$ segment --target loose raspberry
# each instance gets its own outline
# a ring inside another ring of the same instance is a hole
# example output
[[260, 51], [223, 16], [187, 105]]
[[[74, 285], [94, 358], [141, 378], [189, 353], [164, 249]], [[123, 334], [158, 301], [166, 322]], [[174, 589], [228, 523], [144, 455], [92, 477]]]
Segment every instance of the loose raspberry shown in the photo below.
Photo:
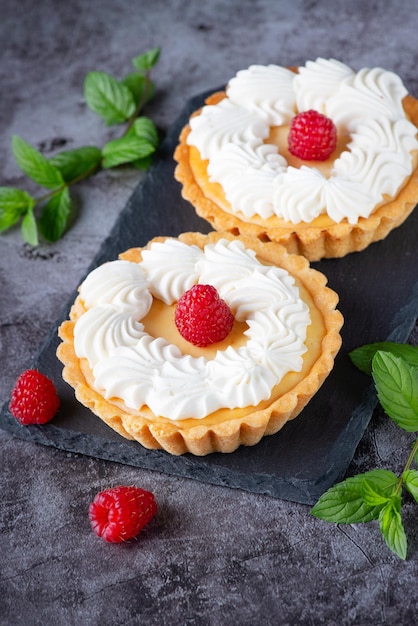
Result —
[[89, 518], [94, 532], [105, 541], [111, 543], [119, 543], [136, 537], [140, 531], [156, 514], [157, 506], [154, 496], [151, 492], [132, 486], [124, 486], [123, 485], [97, 493], [90, 505], [89, 510]]
[[288, 146], [290, 153], [301, 159], [309, 161], [311, 160], [322, 161], [328, 159], [336, 147], [337, 139], [337, 133], [336, 128], [331, 119], [314, 110], [308, 110], [297, 115], [292, 119], [288, 139]]
[[184, 339], [197, 346], [204, 347], [223, 340], [230, 332], [234, 322], [234, 318], [227, 303], [220, 297], [216, 289], [212, 285], [197, 284], [183, 294], [177, 304], [175, 315], [175, 323], [179, 332]]
[[43, 424], [51, 420], [58, 410], [60, 403], [55, 387], [52, 381], [37, 370], [30, 369], [23, 372], [19, 377], [12, 391], [9, 409], [13, 416], [23, 425], [36, 424]]

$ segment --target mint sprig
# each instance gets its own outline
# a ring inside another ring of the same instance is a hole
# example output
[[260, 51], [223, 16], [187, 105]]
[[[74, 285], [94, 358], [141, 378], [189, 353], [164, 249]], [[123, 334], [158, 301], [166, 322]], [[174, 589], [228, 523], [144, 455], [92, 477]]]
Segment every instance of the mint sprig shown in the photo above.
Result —
[[103, 71], [92, 71], [87, 74], [84, 85], [84, 95], [87, 106], [95, 113], [99, 115], [108, 126], [125, 124], [122, 135], [110, 140], [101, 148], [94, 146], [84, 146], [71, 150], [61, 151], [48, 159], [41, 152], [17, 135], [12, 137], [12, 152], [18, 166], [26, 176], [46, 191], [36, 197], [26, 191], [13, 187], [0, 187], [0, 233], [21, 223], [22, 239], [34, 247], [39, 244], [39, 232], [47, 242], [57, 241], [66, 232], [72, 207], [70, 187], [102, 170], [128, 164], [144, 170], [148, 168], [159, 143], [158, 131], [150, 118], [141, 115], [144, 107], [154, 95], [155, 87], [151, 79], [151, 70], [159, 60], [160, 48], [155, 48], [131, 59], [134, 70], [120, 80]]
[[[418, 439], [416, 439], [403, 469], [399, 475], [387, 469], [375, 469], [349, 478], [335, 485], [325, 492], [311, 510], [312, 515], [326, 521], [342, 524], [363, 523], [378, 520], [380, 531], [388, 547], [403, 560], [407, 557], [407, 539], [402, 520], [402, 498], [404, 488], [418, 503], [418, 469], [410, 469], [413, 463], [418, 464]], [[372, 375], [378, 399], [384, 411], [399, 427], [408, 432], [418, 432], [418, 347], [392, 342], [380, 342], [359, 347], [350, 353], [351, 360], [361, 370]]]

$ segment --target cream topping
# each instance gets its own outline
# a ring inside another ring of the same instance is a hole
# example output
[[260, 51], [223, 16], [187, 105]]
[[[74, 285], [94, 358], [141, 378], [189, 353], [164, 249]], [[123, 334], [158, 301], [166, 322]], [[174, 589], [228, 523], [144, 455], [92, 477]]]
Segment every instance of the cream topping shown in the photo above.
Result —
[[294, 96], [296, 100], [297, 111], [301, 111], [313, 109], [327, 115], [326, 102], [339, 91], [342, 82], [350, 77], [354, 76], [354, 72], [346, 65], [334, 59], [327, 59], [319, 58], [315, 61], [307, 61], [305, 65], [298, 68], [298, 74], [294, 75]]
[[[87, 310], [76, 322], [74, 330], [74, 346], [78, 357], [87, 359], [93, 374], [95, 388], [107, 398], [121, 398], [129, 408], [137, 410], [146, 404], [155, 414], [171, 419], [202, 418], [218, 409], [244, 407], [269, 399], [273, 388], [288, 371], [301, 371], [307, 328], [310, 323], [309, 307], [301, 299], [293, 278], [283, 269], [264, 265], [257, 260], [254, 251], [245, 248], [239, 240], [230, 241], [223, 239], [214, 244], [207, 244], [203, 250], [169, 238], [164, 243], [155, 241], [149, 249], [143, 251], [143, 260], [139, 263], [124, 261], [110, 262], [92, 271], [80, 287], [80, 297]], [[237, 320], [247, 322], [247, 343], [236, 349], [230, 346], [224, 350], [218, 350], [213, 358], [183, 354], [180, 349], [163, 338], [150, 336], [144, 329], [141, 319], [149, 309], [152, 298], [159, 298], [169, 305], [174, 303], [195, 282], [214, 285], [229, 305]], [[121, 282], [119, 291], [113, 286], [116, 274]]]
[[[356, 73], [340, 61], [320, 59], [309, 61], [295, 74], [277, 66], [253, 66], [236, 74], [227, 88], [227, 97], [218, 104], [203, 107], [201, 114], [190, 121], [191, 130], [187, 142], [198, 149], [203, 159], [208, 159], [209, 180], [221, 184], [233, 211], [239, 211], [249, 218], [257, 214], [265, 219], [275, 215], [293, 223], [310, 222], [321, 214], [328, 214], [336, 223], [346, 219], [354, 225], [360, 217], [368, 217], [382, 201], [384, 193], [393, 198], [413, 171], [412, 152], [418, 150], [416, 127], [406, 117], [401, 102], [407, 92], [400, 78], [395, 74], [380, 68], [362, 69]], [[350, 135], [347, 147], [335, 161], [329, 176], [323, 175], [312, 162], [299, 168], [289, 166], [276, 145], [264, 142], [269, 133], [267, 126], [288, 124], [295, 113], [314, 108], [332, 119], [338, 131]], [[244, 109], [252, 121], [246, 128]], [[230, 119], [232, 123], [229, 134], [227, 129]]]
[[221, 147], [215, 159], [209, 161], [208, 172], [212, 180], [222, 181], [223, 186], [228, 189], [228, 199], [233, 206], [239, 206], [239, 210], [250, 217], [255, 213], [264, 218], [271, 216], [274, 211], [273, 197], [275, 181], [278, 174], [286, 169], [287, 163], [283, 156], [278, 153], [276, 146], [269, 144], [263, 144], [256, 146], [250, 144], [242, 145], [228, 143]]
[[269, 136], [269, 124], [255, 112], [249, 111], [242, 106], [238, 106], [227, 99], [224, 99], [216, 105], [205, 106], [200, 115], [193, 119], [194, 136], [198, 138], [199, 150], [203, 159], [210, 159], [226, 143], [259, 145]]
[[227, 90], [229, 101], [257, 114], [261, 118], [270, 126], [277, 126], [288, 123], [294, 115], [295, 107], [294, 96], [292, 84], [294, 73], [287, 69], [276, 65], [263, 66], [259, 65], [254, 65], [245, 70], [240, 70], [235, 77], [230, 80]]

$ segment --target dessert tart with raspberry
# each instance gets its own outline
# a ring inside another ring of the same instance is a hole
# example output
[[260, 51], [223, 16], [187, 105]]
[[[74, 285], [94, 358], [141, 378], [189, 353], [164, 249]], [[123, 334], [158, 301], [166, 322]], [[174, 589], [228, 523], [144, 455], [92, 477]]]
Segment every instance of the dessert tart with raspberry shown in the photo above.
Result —
[[384, 238], [407, 218], [418, 201], [418, 101], [409, 94], [398, 75], [380, 68], [361, 69], [358, 73], [337, 60], [319, 58], [300, 67], [290, 69], [274, 65], [264, 66], [254, 65], [237, 73], [224, 92], [212, 93], [204, 106], [193, 114], [181, 133], [174, 157], [177, 162], [175, 177], [182, 185], [182, 195], [216, 230], [251, 234], [265, 241], [272, 240], [283, 244], [289, 252], [302, 254], [312, 262], [327, 257], [341, 257], [351, 252], [362, 250], [373, 242]]
[[146, 247], [127, 250], [117, 260], [106, 263], [93, 270], [82, 283], [68, 319], [59, 328], [61, 340], [57, 353], [64, 366], [63, 377], [75, 390], [76, 397], [119, 434], [150, 449], [163, 449], [174, 455], [190, 452], [195, 455], [233, 451], [241, 445], [254, 445], [264, 436], [278, 432], [286, 422], [299, 414], [332, 370], [341, 343], [340, 330], [344, 319], [337, 309], [338, 296], [327, 285], [327, 277], [312, 268], [304, 257], [289, 254], [283, 246], [245, 235], [237, 237], [229, 233], [212, 232], [207, 235], [186, 232], [177, 238], [155, 238]]

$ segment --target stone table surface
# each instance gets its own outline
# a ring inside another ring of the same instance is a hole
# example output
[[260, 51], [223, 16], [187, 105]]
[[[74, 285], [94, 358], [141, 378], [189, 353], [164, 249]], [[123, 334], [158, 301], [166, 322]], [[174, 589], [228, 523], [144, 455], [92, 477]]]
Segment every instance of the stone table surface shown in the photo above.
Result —
[[[403, 510], [409, 543], [408, 558], [404, 563], [385, 547], [376, 523], [345, 526], [329, 525], [310, 516], [308, 506], [65, 452], [18, 439], [0, 430], [0, 555], [0, 625], [57, 624], [235, 625], [354, 624], [414, 624], [417, 618], [418, 541], [416, 508], [409, 499]], [[319, 56], [340, 59], [355, 68], [381, 66], [400, 74], [411, 94], [418, 95], [417, 1], [399, 1], [215, 0], [206, 3], [183, 0], [123, 1], [101, 0], [74, 0], [70, 3], [47, 0], [0, 0], [0, 61], [1, 83], [0, 114], [0, 185], [22, 187], [27, 183], [13, 160], [10, 144], [15, 133], [50, 157], [58, 149], [103, 144], [113, 133], [86, 107], [82, 94], [85, 74], [93, 68], [121, 76], [129, 72], [131, 58], [157, 45], [163, 50], [154, 74], [156, 93], [146, 112], [165, 134], [190, 97], [223, 84], [239, 70], [253, 64], [297, 65]], [[78, 213], [65, 237], [55, 244], [32, 248], [22, 242], [18, 228], [0, 235], [1, 403], [7, 402], [15, 379], [31, 360], [143, 175], [135, 169], [123, 168], [104, 172], [78, 185], [74, 193]], [[87, 516], [88, 504], [98, 491], [117, 484], [135, 484], [155, 492], [160, 512], [136, 542], [116, 546], [105, 544], [92, 533]], [[376, 411], [348, 469], [349, 475], [375, 466], [401, 470], [413, 439]], [[409, 339], [417, 344], [416, 328]]]

